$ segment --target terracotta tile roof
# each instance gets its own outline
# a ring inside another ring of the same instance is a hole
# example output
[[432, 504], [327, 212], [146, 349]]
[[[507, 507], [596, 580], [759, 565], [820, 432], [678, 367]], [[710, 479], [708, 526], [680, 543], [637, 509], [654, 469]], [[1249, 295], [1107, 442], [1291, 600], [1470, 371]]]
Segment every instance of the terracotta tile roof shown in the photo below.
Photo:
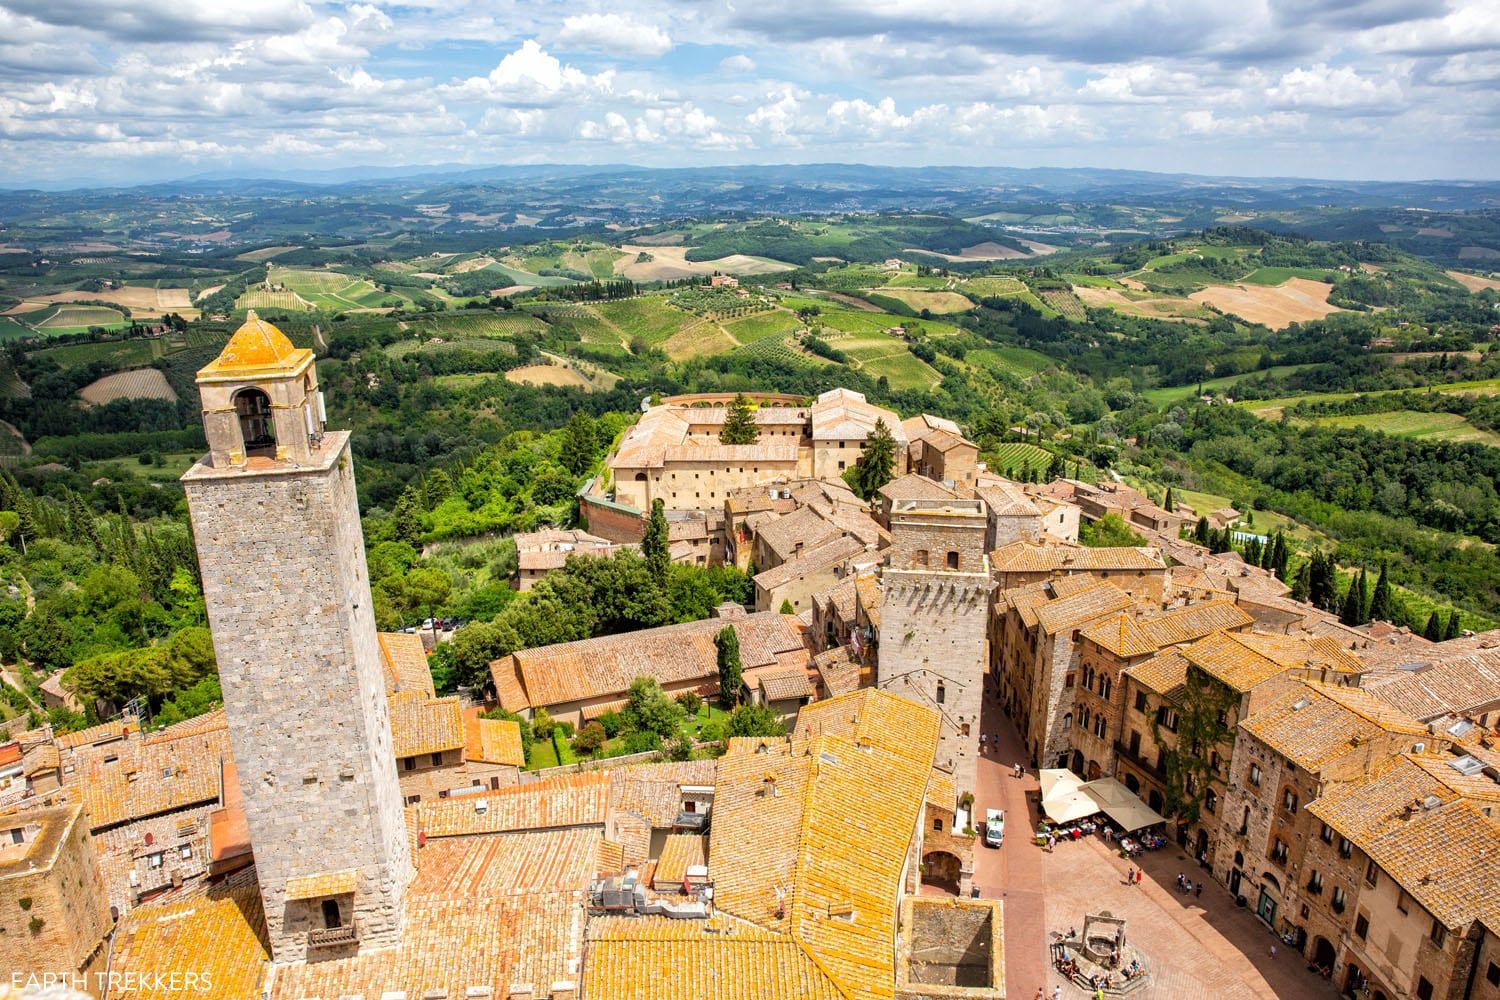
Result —
[[427, 655], [420, 636], [413, 633], [378, 633], [378, 639], [386, 675], [387, 693], [404, 692], [422, 693], [429, 697], [435, 697], [435, 690], [428, 663]]
[[1040, 512], [1035, 503], [1017, 486], [1004, 480], [983, 483], [976, 488], [977, 495], [985, 501], [991, 515], [997, 517], [1039, 516]]
[[709, 856], [714, 872], [716, 906], [767, 928], [787, 932], [849, 997], [893, 997], [895, 976], [892, 943], [905, 859], [925, 804], [940, 723], [936, 712], [888, 693], [871, 689], [810, 705], [799, 719], [797, 736], [786, 740], [733, 740], [719, 764]]
[[610, 1000], [700, 1000], [705, 997], [741, 1000], [848, 1000], [846, 996], [789, 935], [775, 933], [720, 912], [705, 922], [653, 917], [637, 918], [607, 917], [590, 920], [585, 975], [590, 997], [606, 997]]
[[756, 528], [756, 541], [770, 550], [778, 560], [785, 561], [793, 557], [799, 549], [809, 550], [839, 535], [841, 531], [831, 523], [815, 505], [809, 505], [767, 521]]
[[870, 574], [856, 577], [856, 590], [859, 607], [863, 609], [866, 616], [875, 628], [879, 628], [882, 594], [877, 576]]
[[808, 411], [813, 440], [863, 440], [874, 428], [877, 421], [883, 421], [898, 444], [906, 444], [906, 433], [900, 419], [893, 411], [868, 403], [863, 394], [842, 388], [836, 388], [822, 393]]
[[670, 834], [665, 839], [653, 880], [659, 882], [683, 883], [690, 867], [707, 865], [708, 838], [701, 834]]
[[1283, 757], [1310, 772], [1317, 773], [1334, 761], [1350, 753], [1363, 753], [1369, 742], [1385, 733], [1408, 735], [1419, 741], [1428, 737], [1427, 729], [1415, 720], [1397, 713], [1371, 696], [1358, 690], [1304, 682], [1241, 722], [1240, 726]]
[[938, 808], [942, 810], [951, 811], [955, 808], [958, 798], [956, 783], [952, 775], [944, 771], [934, 768], [927, 790], [925, 800], [927, 804]]
[[144, 734], [145, 741], [149, 744], [169, 743], [180, 738], [226, 730], [228, 726], [227, 714], [222, 706], [202, 715], [190, 718], [155, 732]]
[[460, 700], [457, 696], [437, 699], [418, 693], [398, 693], [387, 698], [393, 743], [393, 752], [397, 758], [435, 753], [462, 748], [467, 744]]
[[650, 674], [666, 685], [694, 681], [716, 683], [718, 672], [715, 636], [726, 624], [732, 624], [739, 638], [743, 663], [748, 668], [777, 662], [777, 654], [805, 650], [802, 634], [789, 618], [770, 611], [733, 619], [709, 619], [519, 651], [490, 664], [502, 705], [513, 712], [529, 707], [623, 696], [634, 678]]
[[852, 622], [855, 617], [857, 601], [856, 578], [848, 576], [833, 587], [816, 596], [815, 600], [821, 606], [830, 610], [845, 622]]
[[473, 899], [432, 900], [408, 907], [401, 942], [398, 946], [348, 958], [280, 966], [273, 981], [271, 995], [276, 1000], [333, 1000], [382, 1000], [394, 993], [416, 1000], [439, 990], [449, 998], [464, 998], [473, 987], [488, 988], [492, 997], [505, 997], [513, 985], [529, 986], [533, 996], [548, 996], [556, 982], [577, 982], [581, 964], [584, 892]]
[[357, 889], [358, 873], [356, 868], [293, 878], [288, 880], [285, 887], [288, 899], [297, 900], [313, 899], [328, 896], [353, 893]]
[[605, 821], [609, 795], [609, 774], [595, 771], [566, 775], [489, 792], [423, 801], [408, 808], [408, 825], [432, 838], [578, 826], [602, 826]]
[[957, 436], [962, 436], [962, 431], [958, 424], [950, 419], [924, 413], [902, 421], [902, 427], [909, 441], [921, 440], [934, 431], [941, 430]]
[[955, 499], [960, 496], [957, 492], [941, 483], [916, 473], [909, 473], [892, 480], [878, 490], [879, 495], [890, 500], [914, 500]]
[[96, 726], [58, 736], [57, 743], [60, 748], [69, 749], [93, 745], [122, 738], [126, 734], [137, 730], [136, 719], [130, 718], [107, 722]]
[[958, 447], [978, 448], [974, 442], [968, 440], [959, 434], [940, 428], [929, 432], [923, 439], [923, 447], [929, 447], [941, 452], [946, 452]]
[[1032, 573], [1066, 571], [1116, 571], [1133, 570], [1154, 571], [1165, 570], [1165, 564], [1158, 549], [1147, 547], [1123, 547], [1095, 548], [1062, 544], [1042, 544], [1019, 540], [994, 550], [990, 555], [991, 569], [997, 573]]
[[1268, 679], [1291, 669], [1315, 666], [1324, 667], [1339, 673], [1359, 673], [1363, 668], [1358, 658], [1340, 648], [1333, 640], [1321, 637], [1311, 639], [1292, 637], [1216, 632], [1185, 648], [1182, 654], [1192, 663], [1237, 691], [1248, 691]]
[[29, 777], [46, 771], [59, 769], [60, 765], [60, 754], [57, 748], [51, 743], [37, 743], [25, 753], [25, 774]]
[[[190, 969], [213, 985], [212, 991], [201, 995], [225, 999], [258, 997], [269, 955], [261, 901], [252, 868], [184, 901], [138, 907], [124, 917], [115, 938], [110, 971], [121, 975], [114, 977], [106, 1000], [165, 1000], [182, 997], [181, 978], [174, 985], [170, 975]], [[161, 989], [155, 987], [156, 976], [161, 976]]]
[[1145, 661], [1127, 668], [1124, 673], [1142, 685], [1174, 702], [1179, 701], [1185, 690], [1188, 662], [1178, 649], [1167, 649]]
[[542, 831], [527, 831], [489, 835], [430, 839], [417, 853], [418, 874], [407, 890], [407, 899], [416, 902], [505, 897], [584, 889], [596, 873], [602, 836], [599, 828], [573, 828]]
[[815, 693], [805, 671], [784, 671], [769, 674], [763, 673], [758, 675], [756, 679], [766, 701], [770, 702], [802, 698], [809, 698]]
[[1492, 891], [1500, 881], [1500, 825], [1404, 755], [1368, 781], [1339, 784], [1308, 806], [1308, 811], [1354, 843], [1425, 909], [1450, 928], [1461, 928], [1478, 918], [1492, 928], [1500, 918], [1500, 898]]
[[218, 728], [199, 734], [164, 740], [129, 739], [116, 744], [111, 754], [98, 754], [84, 763], [80, 782], [81, 799], [93, 830], [174, 810], [217, 801], [220, 791], [220, 763], [231, 752], [228, 729]]
[[509, 720], [481, 719], [482, 706], [474, 706], [463, 711], [463, 718], [465, 738], [465, 760], [486, 763], [525, 767], [525, 762], [519, 723]]
[[1065, 597], [1048, 602], [1036, 608], [1038, 626], [1048, 634], [1055, 635], [1077, 628], [1100, 617], [1132, 606], [1134, 602], [1130, 596], [1111, 583], [1103, 582]]
[[1488, 706], [1500, 700], [1500, 649], [1479, 652], [1448, 659], [1435, 646], [1413, 653], [1410, 660], [1425, 665], [1412, 669], [1400, 669], [1368, 680], [1368, 688], [1378, 697], [1421, 719], [1430, 720], [1452, 713], [1460, 715], [1483, 712]]
[[796, 557], [758, 574], [753, 578], [757, 586], [770, 590], [783, 586], [799, 578], [835, 567], [865, 551], [865, 544], [856, 538], [842, 535], [830, 538], [811, 548], [803, 549]]
[[680, 808], [682, 786], [713, 786], [716, 779], [716, 762], [711, 760], [680, 762], [665, 762], [635, 765], [613, 769], [609, 772], [611, 809], [635, 814], [658, 828], [672, 826]]
[[830, 698], [859, 689], [863, 666], [849, 646], [838, 646], [815, 655], [813, 663]]

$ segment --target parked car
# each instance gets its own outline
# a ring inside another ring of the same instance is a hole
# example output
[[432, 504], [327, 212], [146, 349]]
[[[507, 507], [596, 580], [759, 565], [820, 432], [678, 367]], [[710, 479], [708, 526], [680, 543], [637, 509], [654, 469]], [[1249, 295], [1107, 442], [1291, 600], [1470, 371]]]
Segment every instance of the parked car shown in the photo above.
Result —
[[986, 816], [984, 837], [987, 846], [999, 848], [1003, 842], [1005, 822], [1005, 811], [1000, 809], [988, 809]]

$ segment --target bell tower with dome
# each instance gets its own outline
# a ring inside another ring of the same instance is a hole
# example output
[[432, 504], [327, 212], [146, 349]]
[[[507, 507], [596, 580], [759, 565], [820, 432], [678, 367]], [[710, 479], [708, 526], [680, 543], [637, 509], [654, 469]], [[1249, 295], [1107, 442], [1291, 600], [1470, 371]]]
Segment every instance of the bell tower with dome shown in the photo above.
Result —
[[278, 962], [336, 958], [394, 945], [401, 936], [404, 891], [413, 874], [394, 753], [347, 431], [325, 432], [313, 354], [251, 311], [218, 357], [197, 373], [209, 453], [183, 476], [197, 547], [207, 609], [273, 957]]

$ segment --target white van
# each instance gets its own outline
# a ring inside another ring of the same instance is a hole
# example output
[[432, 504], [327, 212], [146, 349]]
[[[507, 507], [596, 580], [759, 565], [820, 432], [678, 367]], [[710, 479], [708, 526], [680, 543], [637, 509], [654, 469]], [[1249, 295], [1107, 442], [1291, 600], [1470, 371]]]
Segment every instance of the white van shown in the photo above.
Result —
[[1003, 841], [1005, 822], [1005, 811], [998, 809], [989, 809], [986, 814], [985, 829], [985, 842], [987, 846], [999, 848]]

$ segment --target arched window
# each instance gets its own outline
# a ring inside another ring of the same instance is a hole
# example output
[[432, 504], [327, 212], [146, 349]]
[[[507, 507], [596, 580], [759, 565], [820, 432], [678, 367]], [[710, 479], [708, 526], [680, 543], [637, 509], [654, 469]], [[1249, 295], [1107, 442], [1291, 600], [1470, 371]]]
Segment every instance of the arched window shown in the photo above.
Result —
[[1212, 813], [1216, 812], [1217, 800], [1217, 795], [1211, 788], [1205, 793], [1204, 804], [1204, 808], [1207, 812]]
[[634, 480], [637, 482], [647, 482], [647, 476], [645, 472], [640, 472], [635, 475]]
[[1086, 689], [1093, 690], [1094, 671], [1091, 666], [1086, 666], [1084, 672], [1083, 685]]
[[1099, 691], [1100, 697], [1106, 700], [1110, 699], [1112, 691], [1112, 680], [1108, 677], [1101, 677]]
[[958, 570], [960, 562], [959, 553], [956, 551], [949, 551], [946, 555], [947, 568], [953, 570]]
[[946, 692], [944, 684], [940, 682], [937, 686], [936, 691], [936, 702], [942, 705], [945, 701]]
[[1070, 729], [1073, 721], [1073, 717], [1072, 713], [1067, 713], [1063, 716], [1061, 728], [1065, 731]]
[[254, 388], [246, 388], [237, 393], [234, 398], [235, 409], [239, 422], [246, 455], [257, 454], [274, 454], [276, 443], [269, 398], [264, 391]]

